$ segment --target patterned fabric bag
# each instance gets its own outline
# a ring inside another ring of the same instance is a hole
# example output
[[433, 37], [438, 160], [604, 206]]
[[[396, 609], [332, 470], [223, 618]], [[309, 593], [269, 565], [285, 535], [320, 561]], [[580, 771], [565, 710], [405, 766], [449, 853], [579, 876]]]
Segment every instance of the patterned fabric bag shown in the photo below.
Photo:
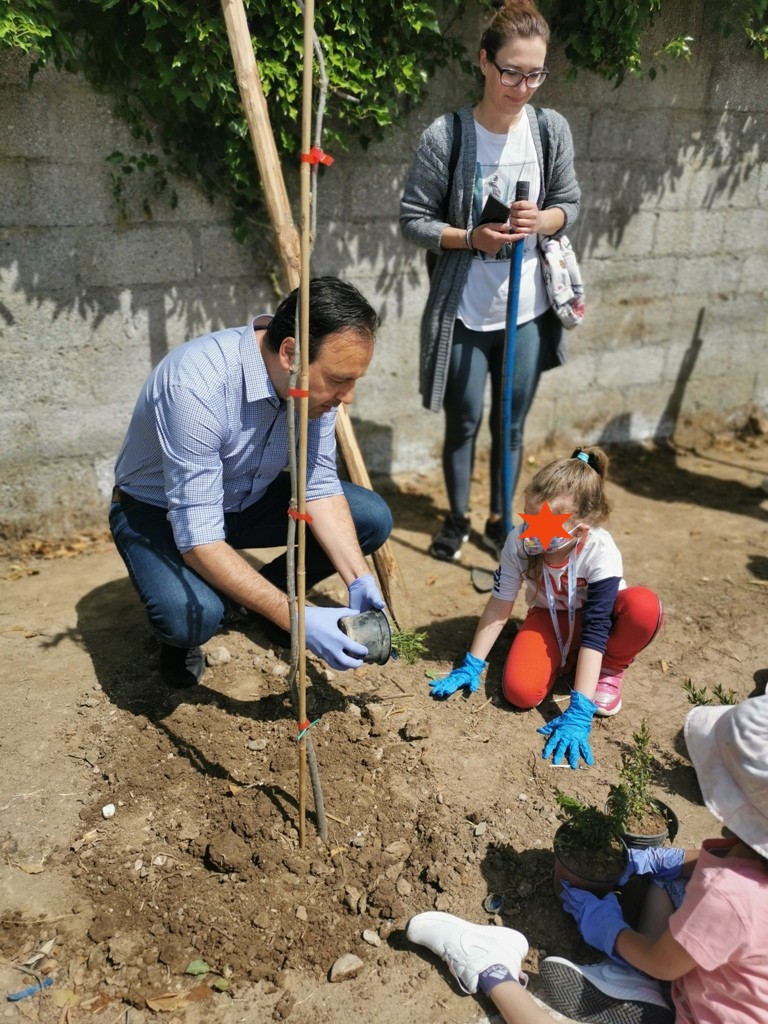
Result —
[[545, 285], [555, 313], [566, 329], [571, 329], [581, 324], [585, 314], [585, 294], [580, 270], [575, 253], [567, 237], [562, 235], [557, 238], [541, 238], [539, 244]]

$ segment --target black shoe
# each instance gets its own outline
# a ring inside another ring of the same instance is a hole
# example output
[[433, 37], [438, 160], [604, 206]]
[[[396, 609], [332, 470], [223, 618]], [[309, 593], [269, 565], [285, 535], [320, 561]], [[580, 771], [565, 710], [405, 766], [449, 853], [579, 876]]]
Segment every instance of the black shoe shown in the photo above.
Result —
[[203, 674], [205, 666], [204, 656], [201, 647], [185, 648], [179, 648], [161, 643], [160, 666], [161, 677], [168, 686], [175, 689], [191, 688], [199, 682]]
[[500, 557], [507, 535], [504, 526], [503, 518], [493, 522], [490, 519], [486, 521], [482, 541], [483, 546], [493, 552], [498, 560]]
[[440, 532], [434, 537], [429, 550], [432, 556], [440, 560], [456, 560], [460, 558], [462, 544], [469, 539], [471, 523], [469, 517], [458, 514], [451, 513], [446, 519]]

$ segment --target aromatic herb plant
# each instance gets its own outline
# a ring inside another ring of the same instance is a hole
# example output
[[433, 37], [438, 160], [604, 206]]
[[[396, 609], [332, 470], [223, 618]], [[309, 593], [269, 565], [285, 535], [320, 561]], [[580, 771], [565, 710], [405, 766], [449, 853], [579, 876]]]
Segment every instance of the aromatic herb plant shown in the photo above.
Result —
[[653, 755], [647, 720], [643, 719], [637, 732], [633, 733], [633, 741], [630, 747], [622, 753], [619, 774], [622, 780], [619, 784], [612, 785], [609, 790], [608, 805], [611, 813], [620, 824], [620, 831], [643, 835], [663, 832], [666, 826], [666, 819], [651, 795], [651, 787], [657, 775], [657, 763]]
[[415, 631], [392, 629], [391, 645], [393, 653], [396, 657], [401, 658], [409, 664], [414, 664], [427, 650], [426, 641], [428, 633]]
[[692, 679], [689, 678], [682, 684], [689, 702], [696, 706], [709, 705], [716, 703], [723, 705], [734, 705], [740, 702], [736, 692], [731, 689], [725, 690], [721, 684], [716, 684], [713, 688], [711, 695], [706, 686], [698, 688], [694, 685]]
[[555, 798], [564, 816], [564, 821], [556, 833], [554, 847], [556, 857], [571, 875], [576, 874], [586, 880], [614, 879], [619, 876], [626, 862], [626, 849], [619, 836], [621, 823], [609, 808], [603, 811], [592, 805], [587, 805], [558, 790]]

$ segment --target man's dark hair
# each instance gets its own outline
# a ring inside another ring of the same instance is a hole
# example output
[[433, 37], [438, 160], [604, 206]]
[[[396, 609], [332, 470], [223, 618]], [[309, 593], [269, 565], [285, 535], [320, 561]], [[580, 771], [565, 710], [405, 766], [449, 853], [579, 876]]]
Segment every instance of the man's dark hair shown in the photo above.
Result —
[[[309, 287], [309, 327], [308, 362], [314, 361], [324, 340], [327, 336], [343, 330], [355, 330], [363, 340], [372, 340], [380, 323], [378, 315], [359, 290], [352, 285], [332, 276], [311, 279]], [[279, 305], [266, 331], [266, 339], [269, 350], [277, 354], [283, 340], [287, 337], [296, 337], [296, 314], [299, 289], [295, 289]]]

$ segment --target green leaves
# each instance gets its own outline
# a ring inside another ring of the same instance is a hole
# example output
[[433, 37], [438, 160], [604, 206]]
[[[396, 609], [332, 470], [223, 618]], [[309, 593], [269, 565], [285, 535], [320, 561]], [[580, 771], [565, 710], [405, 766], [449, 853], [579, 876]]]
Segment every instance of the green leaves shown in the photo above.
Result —
[[[114, 95], [117, 114], [125, 118], [141, 145], [162, 144], [172, 168], [193, 178], [207, 194], [229, 197], [239, 238], [262, 221], [259, 178], [240, 99], [223, 15], [218, 0], [0, 0], [0, 46], [18, 48], [34, 56], [33, 72], [47, 62], [83, 75], [95, 86]], [[323, 145], [328, 152], [347, 149], [353, 138], [363, 145], [381, 138], [399, 122], [404, 109], [418, 103], [437, 68], [453, 63], [468, 71], [465, 48], [450, 30], [464, 10], [463, 0], [378, 0], [374, 3], [338, 0], [316, 7], [314, 29], [322, 48], [328, 85]], [[620, 81], [627, 73], [655, 75], [654, 65], [646, 67], [641, 50], [642, 36], [661, 7], [661, 0], [539, 0], [574, 68], [586, 68]], [[300, 148], [304, 22], [299, 3], [246, 0], [246, 12], [279, 152], [295, 160]], [[725, 5], [712, 5], [710, 16], [727, 28], [737, 24], [768, 57], [768, 0], [728, 0]], [[666, 43], [651, 59], [689, 57], [691, 38], [682, 34]], [[137, 163], [126, 158], [122, 167], [140, 169]]]
[[[193, 177], [207, 193], [230, 196], [240, 237], [261, 213], [258, 174], [240, 99], [224, 18], [219, 3], [201, 0], [19, 0], [0, 0], [0, 44], [38, 54], [40, 62], [82, 73], [96, 87], [108, 90], [115, 98], [117, 112], [129, 122], [136, 138], [146, 144], [159, 141], [168, 154], [173, 168]], [[399, 121], [404, 101], [418, 102], [434, 69], [463, 54], [462, 45], [441, 32], [437, 12], [460, 11], [463, 0], [442, 0], [437, 4], [423, 0], [384, 0], [370, 5], [351, 0], [339, 0], [316, 9], [315, 30], [322, 46], [329, 85], [324, 143], [328, 150], [347, 148], [351, 139], [379, 138]], [[251, 0], [245, 6], [278, 149], [286, 156], [299, 154], [304, 36], [303, 14], [298, 4]], [[112, 160], [113, 175], [145, 169], [147, 158]], [[116, 196], [123, 192], [117, 179], [112, 177]]]

